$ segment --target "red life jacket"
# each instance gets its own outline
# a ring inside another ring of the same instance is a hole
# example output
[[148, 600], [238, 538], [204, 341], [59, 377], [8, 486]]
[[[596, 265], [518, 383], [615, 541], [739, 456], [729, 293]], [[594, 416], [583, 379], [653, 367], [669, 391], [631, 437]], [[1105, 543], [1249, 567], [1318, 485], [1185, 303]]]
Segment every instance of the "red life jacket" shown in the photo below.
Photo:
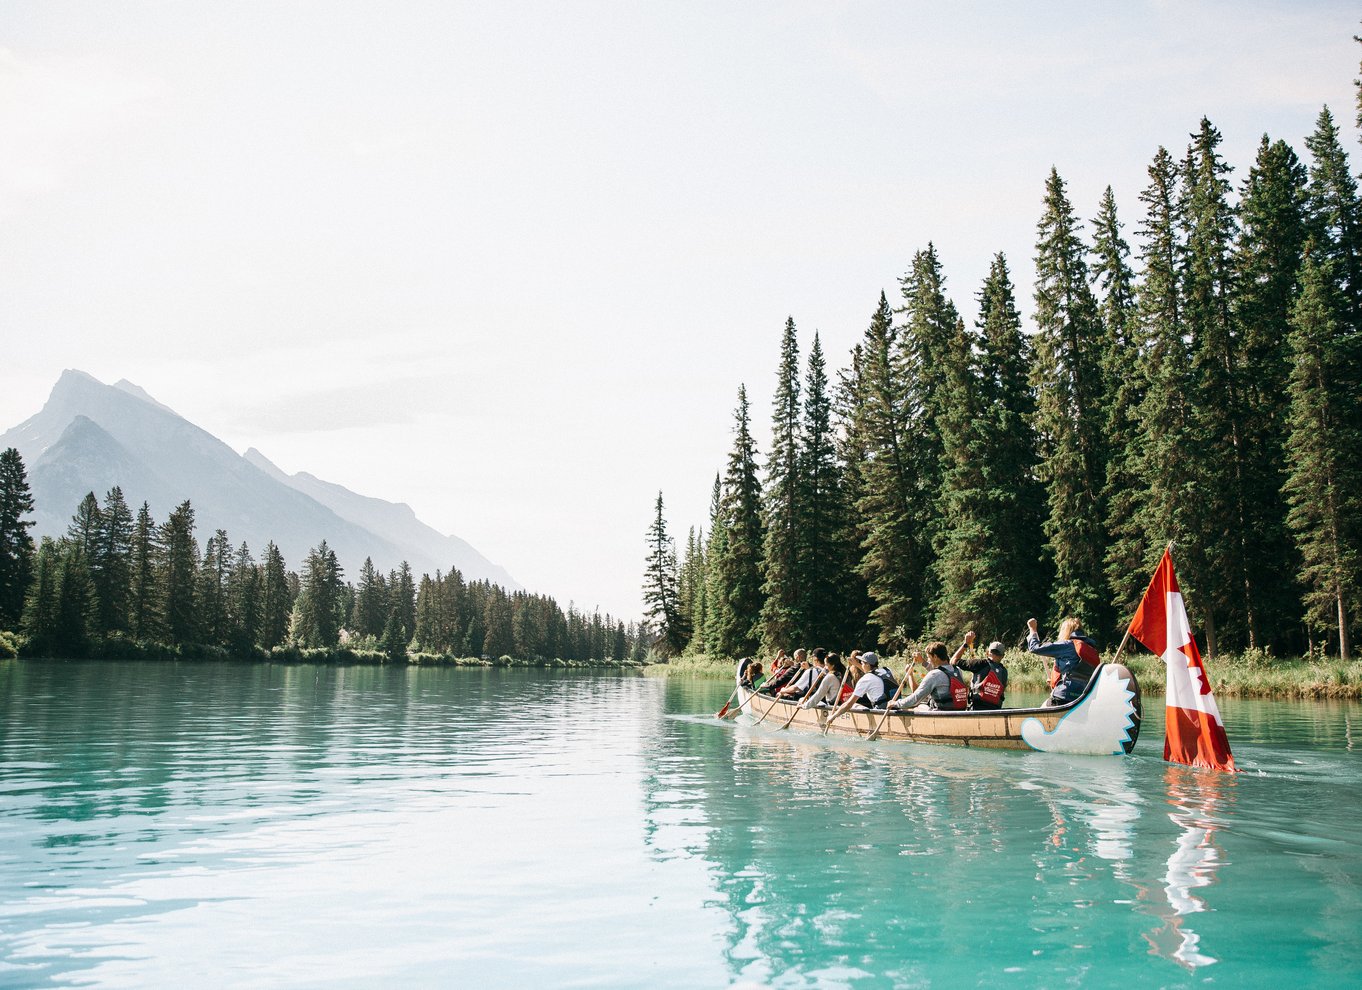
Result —
[[947, 675], [948, 683], [944, 688], [934, 688], [931, 697], [932, 707], [939, 710], [955, 711], [967, 709], [968, 703], [968, 689], [957, 668], [952, 664], [943, 664], [936, 668]]
[[1004, 696], [1005, 688], [995, 669], [990, 669], [988, 673], [978, 684], [977, 696], [981, 701], [994, 705], [1001, 705]]
[[1093, 644], [1084, 639], [1075, 636], [1070, 642], [1074, 647], [1080, 661], [1091, 669], [1079, 673], [1084, 676], [1089, 676], [1101, 663], [1100, 654]]

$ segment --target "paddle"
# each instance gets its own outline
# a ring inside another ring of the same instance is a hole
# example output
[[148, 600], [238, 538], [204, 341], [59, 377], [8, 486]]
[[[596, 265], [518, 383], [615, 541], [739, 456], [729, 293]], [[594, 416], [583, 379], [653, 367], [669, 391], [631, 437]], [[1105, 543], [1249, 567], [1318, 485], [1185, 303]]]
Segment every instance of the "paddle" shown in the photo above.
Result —
[[885, 711], [880, 720], [868, 737], [873, 740], [879, 733], [890, 712], [890, 707], [901, 695], [904, 685], [908, 684], [911, 692], [913, 685], [912, 666], [918, 661], [915, 656], [909, 662], [903, 678], [893, 696], [886, 704]]
[[716, 713], [715, 717], [721, 719], [725, 717], [728, 711], [729, 707], [740, 689], [740, 686], [735, 688], [733, 692], [720, 711]]
[[[840, 711], [825, 720], [822, 727], [822, 734], [826, 736], [833, 721], [835, 721], [841, 714], [845, 714], [845, 711]], [[851, 672], [850, 667], [843, 674], [842, 685], [845, 686], [847, 678], [849, 677]], [[839, 702], [840, 700], [840, 688], [839, 690]]]
[[[791, 725], [801, 708], [803, 699], [795, 701], [795, 710], [780, 728], [782, 730], [786, 729]], [[826, 672], [818, 677], [809, 689], [804, 696], [806, 698], [817, 690], [818, 686], [822, 681], [822, 677], [826, 676]]]
[[[773, 703], [770, 707], [755, 724], [754, 727], [760, 725], [775, 709], [775, 704]], [[773, 695], [773, 702], [779, 700], [779, 696], [777, 692], [777, 694]], [[793, 681], [797, 675], [793, 675], [790, 680]], [[797, 701], [796, 704], [797, 707]]]

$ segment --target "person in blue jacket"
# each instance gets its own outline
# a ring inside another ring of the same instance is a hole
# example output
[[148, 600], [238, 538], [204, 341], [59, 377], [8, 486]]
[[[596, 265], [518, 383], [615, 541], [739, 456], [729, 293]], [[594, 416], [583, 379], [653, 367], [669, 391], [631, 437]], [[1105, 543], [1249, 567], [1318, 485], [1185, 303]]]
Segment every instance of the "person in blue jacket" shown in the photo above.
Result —
[[1040, 642], [1037, 619], [1028, 619], [1028, 651], [1052, 659], [1054, 663], [1050, 682], [1053, 691], [1044, 705], [1049, 706], [1062, 705], [1075, 700], [1082, 694], [1089, 680], [1101, 662], [1100, 655], [1094, 641], [1085, 635], [1077, 618], [1070, 617], [1063, 620], [1058, 637], [1054, 642], [1044, 644]]

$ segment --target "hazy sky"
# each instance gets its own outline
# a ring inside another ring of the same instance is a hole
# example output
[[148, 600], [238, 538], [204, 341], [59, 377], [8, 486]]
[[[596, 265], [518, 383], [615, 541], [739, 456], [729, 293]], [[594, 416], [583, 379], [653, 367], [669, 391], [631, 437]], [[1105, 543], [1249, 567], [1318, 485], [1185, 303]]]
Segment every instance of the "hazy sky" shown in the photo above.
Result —
[[639, 615], [645, 532], [660, 488], [675, 536], [706, 522], [711, 482], [727, 454], [737, 386], [747, 383], [764, 451], [780, 332], [788, 315], [799, 325], [803, 359], [817, 329], [833, 369], [842, 367], [884, 289], [893, 296], [914, 252], [934, 240], [955, 301], [969, 319], [992, 253], [1007, 252], [1026, 312], [1043, 181], [1054, 164], [1086, 218], [1110, 183], [1132, 243], [1146, 167], [1161, 143], [1180, 156], [1203, 114], [1221, 129], [1237, 186], [1264, 131], [1303, 149], [1322, 104], [1331, 105], [1352, 151], [1359, 8], [1346, 2], [989, 3], [827, 2], [31, 3], [0, 0], [0, 431], [36, 412], [63, 368], [78, 367], [109, 383], [125, 377], [230, 444], [370, 495], [410, 503], [424, 521], [468, 540], [532, 589], [629, 618]]

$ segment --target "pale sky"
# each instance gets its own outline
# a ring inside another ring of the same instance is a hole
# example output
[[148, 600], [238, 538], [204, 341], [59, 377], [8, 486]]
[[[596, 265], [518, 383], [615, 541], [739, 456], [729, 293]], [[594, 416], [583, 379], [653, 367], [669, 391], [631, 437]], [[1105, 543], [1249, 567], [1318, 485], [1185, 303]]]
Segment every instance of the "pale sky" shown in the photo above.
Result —
[[799, 326], [803, 359], [817, 329], [832, 369], [843, 367], [884, 289], [893, 297], [914, 252], [935, 241], [954, 301], [969, 318], [993, 252], [1007, 252], [1024, 311], [1031, 310], [1031, 260], [1045, 177], [1055, 164], [1085, 218], [1110, 183], [1132, 244], [1146, 168], [1161, 143], [1179, 157], [1203, 114], [1221, 129], [1237, 187], [1264, 131], [1301, 153], [1322, 104], [1332, 107], [1353, 156], [1359, 8], [1346, 2], [988, 3], [893, 2], [69, 3], [0, 1], [0, 432], [37, 412], [64, 367], [80, 368], [109, 383], [125, 378], [240, 451], [254, 445], [287, 472], [305, 470], [365, 494], [408, 503], [433, 527], [462, 536], [532, 590], [627, 618], [639, 617], [645, 534], [660, 488], [679, 544], [691, 525], [706, 525], [711, 482], [728, 454], [737, 386], [747, 383], [764, 452], [780, 335], [787, 315]]

